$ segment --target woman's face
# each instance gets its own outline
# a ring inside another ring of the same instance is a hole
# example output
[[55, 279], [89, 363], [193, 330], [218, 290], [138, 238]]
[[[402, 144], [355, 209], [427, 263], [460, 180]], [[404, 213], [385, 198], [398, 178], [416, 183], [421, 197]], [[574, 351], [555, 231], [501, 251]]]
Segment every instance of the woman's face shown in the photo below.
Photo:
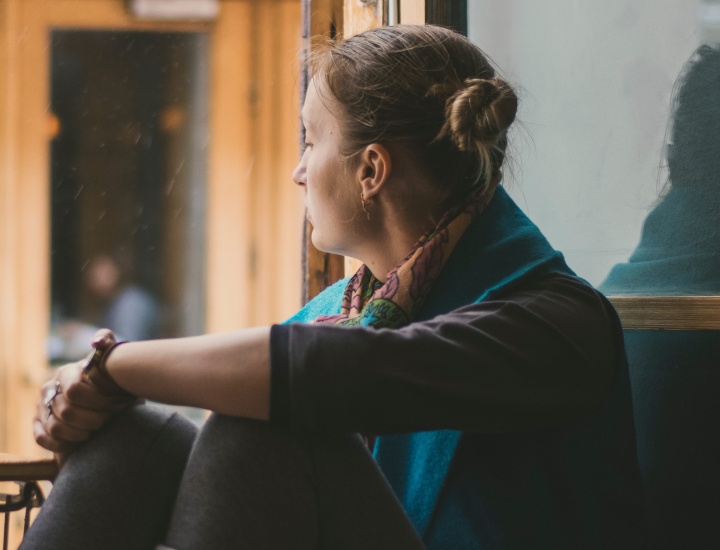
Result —
[[[360, 240], [360, 224], [362, 217], [358, 211], [361, 207], [360, 186], [353, 178], [353, 172], [340, 154], [341, 136], [338, 121], [331, 111], [337, 112], [338, 105], [331, 93], [326, 93], [320, 80], [313, 79], [307, 91], [302, 117], [306, 132], [306, 148], [300, 161], [293, 173], [293, 182], [305, 188], [306, 194], [305, 202], [308, 220], [313, 224], [312, 241], [319, 250], [352, 256]], [[318, 92], [319, 86], [322, 98]]]

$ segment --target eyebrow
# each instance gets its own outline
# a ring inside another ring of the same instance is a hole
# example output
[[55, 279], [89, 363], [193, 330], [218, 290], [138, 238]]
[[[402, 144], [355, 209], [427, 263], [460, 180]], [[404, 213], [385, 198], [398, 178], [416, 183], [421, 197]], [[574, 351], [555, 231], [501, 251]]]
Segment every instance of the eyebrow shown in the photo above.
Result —
[[306, 130], [309, 129], [314, 129], [314, 125], [310, 123], [306, 120], [301, 112], [300, 116], [300, 120]]

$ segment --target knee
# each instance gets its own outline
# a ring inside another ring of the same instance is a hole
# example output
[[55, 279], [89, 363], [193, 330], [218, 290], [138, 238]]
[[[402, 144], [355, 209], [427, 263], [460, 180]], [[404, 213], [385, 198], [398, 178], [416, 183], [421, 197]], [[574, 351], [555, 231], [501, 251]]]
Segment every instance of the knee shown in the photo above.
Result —
[[149, 440], [162, 445], [168, 444], [174, 447], [180, 446], [189, 450], [193, 443], [197, 433], [197, 427], [189, 420], [180, 414], [166, 407], [142, 404], [130, 407], [117, 414], [108, 424], [105, 431], [116, 436], [126, 435], [130, 437]]
[[361, 439], [357, 434], [297, 432], [275, 426], [268, 422], [213, 414], [207, 421], [197, 439], [195, 452], [219, 462], [226, 461], [231, 464], [247, 461], [255, 463], [267, 460], [277, 461], [277, 457], [285, 457], [288, 461], [293, 462], [299, 459], [303, 462], [319, 457], [330, 456], [335, 457], [367, 451]]
[[209, 417], [204, 425], [198, 438], [198, 446], [209, 447], [221, 447], [226, 450], [236, 449], [241, 450], [251, 445], [286, 445], [295, 439], [289, 431], [281, 430], [267, 422], [256, 420], [222, 415], [215, 413]]
[[72, 468], [73, 463], [82, 463], [85, 469], [89, 463], [113, 465], [117, 463], [116, 457], [122, 456], [125, 462], [154, 460], [176, 462], [181, 466], [186, 462], [198, 429], [188, 420], [177, 413], [161, 407], [146, 405], [137, 405], [128, 408], [117, 414], [86, 443], [71, 455], [63, 469]]
[[202, 463], [202, 468], [209, 471], [235, 468], [242, 464], [253, 467], [268, 461], [274, 461], [279, 457], [284, 457], [284, 460], [293, 461], [304, 454], [303, 436], [294, 433], [263, 421], [212, 414], [205, 423], [197, 438], [190, 461], [193, 465]]
[[256, 437], [260, 438], [265, 437], [283, 437], [289, 433], [274, 426], [270, 423], [266, 421], [223, 415], [216, 413], [212, 413], [208, 418], [202, 429], [202, 434], [211, 435], [214, 437]]

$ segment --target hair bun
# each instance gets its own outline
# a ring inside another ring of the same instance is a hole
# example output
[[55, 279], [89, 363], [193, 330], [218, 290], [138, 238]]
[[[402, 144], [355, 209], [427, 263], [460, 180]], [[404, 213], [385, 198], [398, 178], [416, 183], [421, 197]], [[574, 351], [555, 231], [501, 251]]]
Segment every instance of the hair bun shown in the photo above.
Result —
[[438, 137], [442, 138], [448, 135], [461, 151], [472, 151], [494, 146], [514, 120], [517, 112], [518, 100], [515, 93], [508, 83], [501, 79], [494, 77], [490, 79], [473, 78], [465, 80], [462, 86], [445, 101], [445, 123]]

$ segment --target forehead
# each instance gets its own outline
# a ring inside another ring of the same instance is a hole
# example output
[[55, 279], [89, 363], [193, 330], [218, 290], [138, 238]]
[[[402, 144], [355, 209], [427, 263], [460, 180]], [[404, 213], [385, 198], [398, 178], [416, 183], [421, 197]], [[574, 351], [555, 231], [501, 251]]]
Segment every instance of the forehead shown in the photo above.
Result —
[[315, 131], [321, 131], [325, 129], [334, 130], [337, 126], [337, 119], [333, 112], [337, 106], [337, 102], [332, 95], [326, 88], [321, 79], [314, 77], [311, 81], [308, 87], [301, 115], [304, 124], [308, 130]]

